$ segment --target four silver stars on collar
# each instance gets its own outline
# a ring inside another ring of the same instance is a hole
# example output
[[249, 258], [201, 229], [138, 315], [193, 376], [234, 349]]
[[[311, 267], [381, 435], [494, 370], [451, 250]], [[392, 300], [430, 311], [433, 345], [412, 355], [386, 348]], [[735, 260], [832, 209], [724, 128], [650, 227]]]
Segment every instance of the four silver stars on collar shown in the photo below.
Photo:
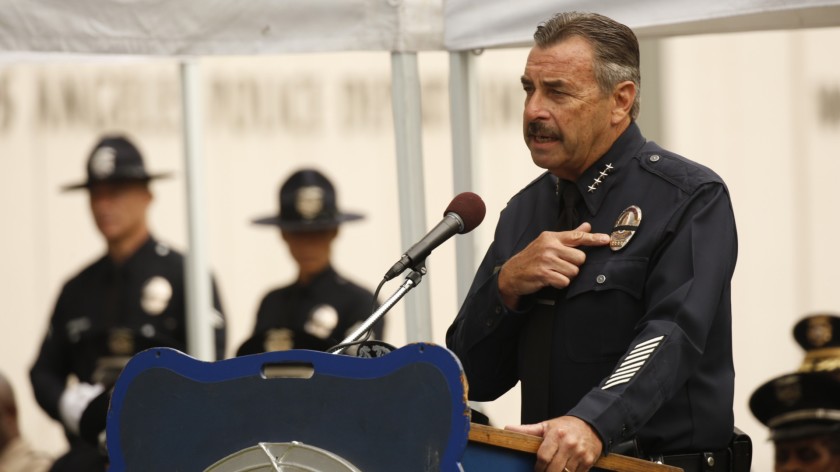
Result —
[[603, 181], [609, 173], [610, 174], [614, 169], [614, 166], [609, 162], [604, 169], [599, 174], [599, 176], [594, 179], [592, 185], [588, 186], [588, 193], [594, 192]]

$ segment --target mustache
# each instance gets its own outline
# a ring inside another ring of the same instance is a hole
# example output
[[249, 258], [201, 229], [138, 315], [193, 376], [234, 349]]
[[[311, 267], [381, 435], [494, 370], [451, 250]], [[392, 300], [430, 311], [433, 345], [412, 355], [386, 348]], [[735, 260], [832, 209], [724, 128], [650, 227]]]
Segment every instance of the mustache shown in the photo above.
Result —
[[541, 121], [530, 121], [527, 126], [527, 131], [529, 135], [534, 135], [538, 136], [551, 138], [556, 139], [562, 139], [562, 135], [559, 130], [554, 129], [550, 127], [545, 123]]

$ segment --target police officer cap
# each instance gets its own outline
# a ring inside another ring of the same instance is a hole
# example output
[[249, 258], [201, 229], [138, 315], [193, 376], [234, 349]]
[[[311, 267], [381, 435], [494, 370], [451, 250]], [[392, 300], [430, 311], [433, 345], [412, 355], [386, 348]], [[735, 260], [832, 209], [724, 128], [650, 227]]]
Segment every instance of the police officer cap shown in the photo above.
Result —
[[840, 378], [840, 316], [826, 313], [820, 313], [806, 316], [794, 326], [793, 335], [796, 341], [806, 352], [805, 358], [799, 370], [804, 372], [817, 371], [834, 371]]
[[751, 396], [749, 404], [754, 416], [770, 429], [772, 441], [803, 438], [840, 431], [840, 381], [827, 373], [817, 372], [808, 373], [800, 372], [775, 378], [759, 387]]
[[102, 138], [95, 146], [90, 154], [87, 165], [87, 180], [80, 183], [63, 186], [64, 191], [88, 188], [97, 183], [105, 183], [139, 181], [146, 182], [157, 178], [168, 177], [168, 173], [151, 174], [147, 172], [141, 155], [138, 149], [127, 137], [119, 135], [110, 135]]
[[294, 173], [282, 184], [279, 194], [279, 213], [273, 216], [261, 218], [254, 220], [254, 224], [277, 226], [285, 230], [295, 232], [322, 230], [337, 227], [340, 223], [356, 220], [363, 218], [360, 214], [340, 212], [337, 206], [337, 200], [335, 188], [326, 176], [314, 169], [303, 169]]

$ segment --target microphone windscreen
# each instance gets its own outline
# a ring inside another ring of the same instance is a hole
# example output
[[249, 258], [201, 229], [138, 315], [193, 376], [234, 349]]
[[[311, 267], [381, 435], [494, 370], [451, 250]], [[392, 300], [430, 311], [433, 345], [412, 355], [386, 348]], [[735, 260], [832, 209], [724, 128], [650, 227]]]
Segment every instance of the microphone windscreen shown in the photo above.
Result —
[[462, 234], [467, 233], [473, 230], [483, 221], [486, 211], [485, 203], [477, 194], [470, 192], [464, 192], [455, 196], [444, 212], [444, 216], [450, 212], [458, 215], [464, 223], [464, 228], [458, 233]]

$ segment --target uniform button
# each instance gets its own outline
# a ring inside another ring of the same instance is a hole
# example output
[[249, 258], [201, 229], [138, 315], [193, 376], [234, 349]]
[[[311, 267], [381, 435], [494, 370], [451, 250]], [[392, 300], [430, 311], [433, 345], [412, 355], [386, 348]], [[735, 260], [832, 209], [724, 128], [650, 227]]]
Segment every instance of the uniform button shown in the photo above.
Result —
[[485, 323], [486, 327], [492, 327], [492, 326], [494, 322], [492, 319], [487, 319]]
[[155, 334], [155, 329], [153, 325], [149, 324], [146, 324], [141, 327], [141, 333], [144, 337], [149, 338], [153, 337]]
[[649, 157], [650, 162], [655, 162], [659, 161], [660, 157], [659, 155], [654, 154]]
[[606, 280], [606, 276], [602, 274], [601, 274], [596, 277], [596, 282], [599, 284], [603, 284]]
[[502, 311], [502, 310], [501, 306], [496, 306], [495, 311], [496, 314], [500, 314]]

